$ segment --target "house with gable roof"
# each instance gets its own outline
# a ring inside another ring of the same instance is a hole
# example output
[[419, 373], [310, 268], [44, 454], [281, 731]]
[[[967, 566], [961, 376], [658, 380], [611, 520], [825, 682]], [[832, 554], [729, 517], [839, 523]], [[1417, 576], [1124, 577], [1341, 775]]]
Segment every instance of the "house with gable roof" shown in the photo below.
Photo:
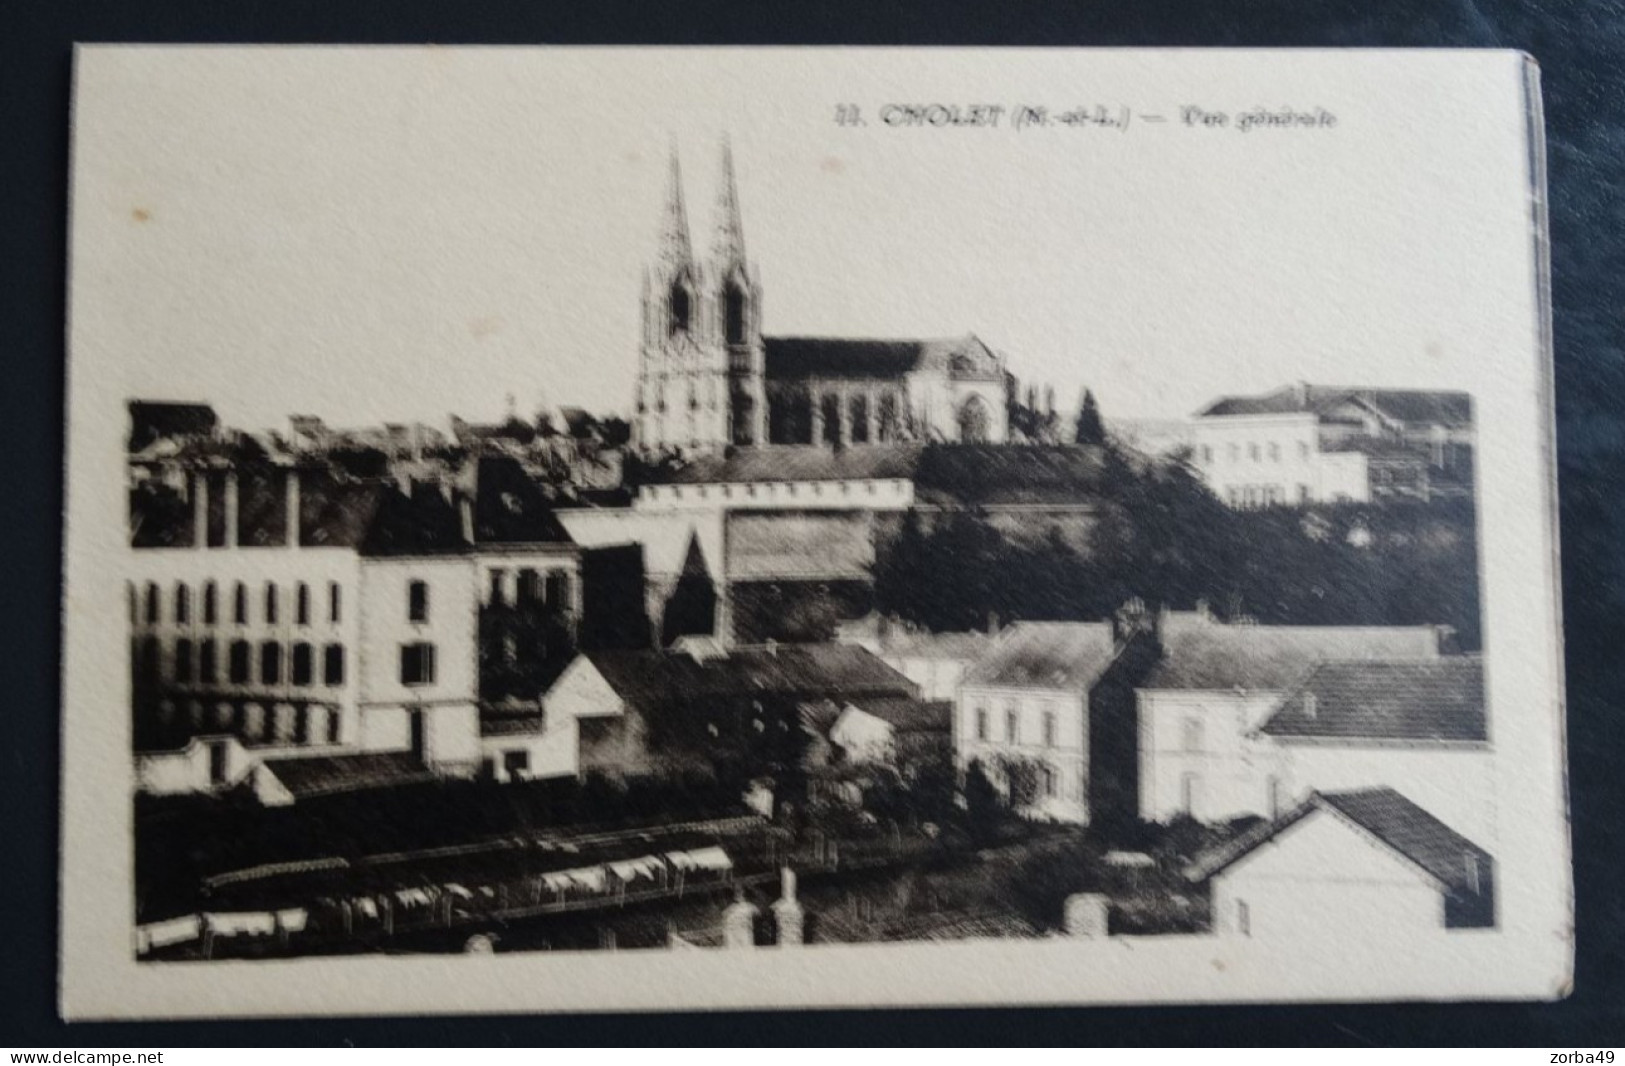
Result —
[[1490, 853], [1393, 788], [1377, 787], [1348, 791], [1312, 792], [1302, 803], [1198, 856], [1183, 872], [1190, 882], [1209, 885], [1212, 928], [1215, 934], [1303, 944], [1348, 937], [1413, 938], [1451, 929], [1487, 927], [1495, 924], [1495, 863]]

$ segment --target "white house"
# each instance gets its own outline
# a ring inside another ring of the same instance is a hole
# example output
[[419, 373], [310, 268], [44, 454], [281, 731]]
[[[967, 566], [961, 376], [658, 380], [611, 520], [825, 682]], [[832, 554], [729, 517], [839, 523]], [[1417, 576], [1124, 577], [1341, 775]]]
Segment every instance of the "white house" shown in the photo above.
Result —
[[1287, 691], [1252, 739], [1275, 750], [1272, 768], [1283, 793], [1294, 800], [1312, 790], [1337, 791], [1380, 785], [1392, 786], [1475, 839], [1492, 843], [1498, 839], [1496, 789], [1482, 666], [1480, 657], [1453, 655], [1433, 659], [1386, 661], [1333, 661], [1320, 664]]
[[1424, 499], [1471, 485], [1474, 436], [1470, 396], [1460, 392], [1347, 388], [1296, 383], [1260, 396], [1230, 396], [1213, 401], [1192, 419], [1193, 464], [1215, 494], [1234, 507], [1256, 507], [1404, 497]]
[[1190, 881], [1209, 883], [1212, 931], [1220, 936], [1257, 938], [1299, 944], [1342, 938], [1379, 938], [1402, 943], [1450, 929], [1489, 926], [1495, 924], [1494, 863], [1489, 853], [1390, 787], [1314, 794], [1293, 809], [1198, 857], [1184, 872]]
[[872, 614], [862, 618], [843, 623], [837, 628], [837, 640], [863, 646], [919, 686], [925, 700], [952, 700], [956, 698], [966, 671], [990, 650], [996, 639], [995, 635], [978, 631], [946, 633], [934, 633], [900, 621]]
[[1023, 810], [1028, 816], [1080, 823], [1089, 822], [1089, 693], [1098, 678], [1107, 670], [1120, 649], [1110, 623], [1021, 622], [1004, 629], [983, 657], [964, 674], [956, 703], [954, 737], [956, 760], [963, 770], [975, 762], [996, 786], [1009, 790], [1019, 766], [1034, 772], [1033, 797]]
[[1205, 822], [1220, 822], [1247, 815], [1271, 816], [1291, 805], [1292, 787], [1277, 744], [1257, 731], [1289, 692], [1319, 664], [1329, 660], [1405, 660], [1438, 658], [1438, 631], [1433, 627], [1342, 627], [1274, 626], [1226, 623], [1201, 612], [1166, 612], [1158, 622], [1161, 657], [1135, 687], [1137, 738], [1139, 817], [1163, 823], [1183, 814]]

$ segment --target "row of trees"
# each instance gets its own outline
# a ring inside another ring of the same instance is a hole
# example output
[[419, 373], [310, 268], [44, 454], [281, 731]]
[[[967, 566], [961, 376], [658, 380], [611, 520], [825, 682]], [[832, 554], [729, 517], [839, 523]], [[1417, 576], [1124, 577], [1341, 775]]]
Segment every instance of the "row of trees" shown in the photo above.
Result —
[[937, 631], [961, 631], [983, 627], [992, 615], [1002, 619], [1103, 620], [1129, 598], [1182, 610], [1205, 601], [1221, 616], [1279, 624], [1445, 624], [1454, 628], [1464, 649], [1479, 646], [1477, 553], [1472, 501], [1328, 505], [1307, 509], [1234, 510], [1224, 505], [1181, 463], [1137, 464], [1110, 446], [1106, 452], [1093, 523], [1082, 546], [1054, 523], [1043, 536], [1014, 541], [977, 510], [905, 516], [899, 535], [879, 548], [874, 570], [877, 609]]
[[1091, 390], [1085, 389], [1075, 416], [1068, 422], [1056, 409], [1054, 387], [1046, 387], [1041, 396], [1036, 386], [1029, 385], [1023, 395], [1015, 376], [1006, 377], [1006, 402], [1008, 422], [1013, 439], [1037, 443], [1071, 443], [1095, 445], [1106, 443], [1106, 432], [1097, 402]]

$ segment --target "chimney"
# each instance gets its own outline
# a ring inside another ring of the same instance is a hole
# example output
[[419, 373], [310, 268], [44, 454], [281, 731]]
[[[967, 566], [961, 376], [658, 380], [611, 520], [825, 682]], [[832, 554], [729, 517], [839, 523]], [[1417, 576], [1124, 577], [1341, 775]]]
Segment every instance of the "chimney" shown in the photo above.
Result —
[[1311, 692], [1306, 692], [1303, 697], [1303, 710], [1306, 717], [1312, 719], [1316, 718], [1317, 712], [1317, 703], [1315, 694]]
[[465, 496], [460, 496], [458, 500], [458, 508], [460, 520], [462, 539], [471, 546], [475, 540], [475, 531], [472, 500]]
[[224, 548], [236, 548], [238, 544], [239, 492], [238, 476], [235, 470], [229, 470], [225, 476], [224, 515]]
[[989, 636], [996, 636], [1000, 630], [1000, 620], [998, 612], [994, 611], [989, 611], [987, 617], [986, 629]]
[[285, 525], [285, 546], [291, 550], [297, 550], [300, 545], [301, 523], [301, 493], [300, 474], [297, 467], [290, 467], [286, 472], [284, 489], [285, 501], [284, 506], [286, 518]]
[[191, 476], [193, 537], [195, 548], [202, 549], [207, 547], [208, 521], [208, 479], [206, 471], [194, 471]]

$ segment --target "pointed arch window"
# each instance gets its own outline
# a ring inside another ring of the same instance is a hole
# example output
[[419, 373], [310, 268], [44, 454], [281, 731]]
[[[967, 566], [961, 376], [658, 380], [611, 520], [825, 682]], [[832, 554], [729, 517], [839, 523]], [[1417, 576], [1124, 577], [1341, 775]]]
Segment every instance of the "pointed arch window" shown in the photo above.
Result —
[[731, 283], [726, 286], [723, 296], [723, 315], [725, 327], [726, 343], [734, 345], [745, 343], [747, 330], [747, 305], [744, 290], [736, 283]]
[[680, 280], [673, 283], [668, 300], [669, 307], [668, 332], [672, 335], [688, 332], [691, 323], [692, 311], [692, 300], [686, 287]]

